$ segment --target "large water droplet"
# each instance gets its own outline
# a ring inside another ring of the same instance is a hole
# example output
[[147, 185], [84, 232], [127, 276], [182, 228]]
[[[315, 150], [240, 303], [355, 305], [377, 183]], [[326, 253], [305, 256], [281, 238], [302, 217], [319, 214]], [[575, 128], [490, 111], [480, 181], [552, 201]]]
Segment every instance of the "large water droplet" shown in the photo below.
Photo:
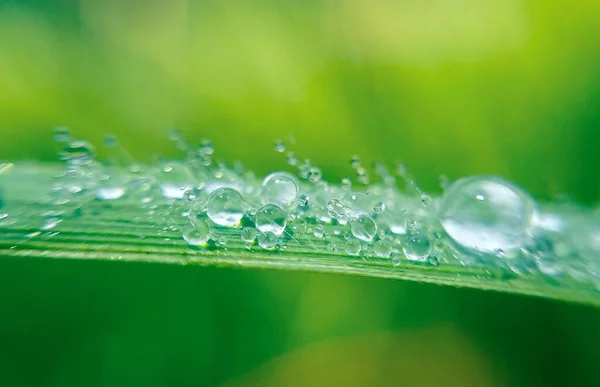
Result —
[[535, 209], [535, 203], [529, 195], [511, 183], [498, 177], [476, 176], [458, 180], [449, 188], [441, 200], [439, 214], [442, 225], [450, 237], [462, 246], [487, 253], [492, 253], [498, 250], [509, 252], [522, 246], [526, 239]]
[[362, 215], [354, 219], [351, 223], [351, 230], [354, 237], [367, 242], [371, 242], [377, 231], [377, 226], [371, 218], [367, 216]]
[[375, 243], [374, 248], [374, 252], [377, 257], [384, 258], [389, 258], [392, 252], [392, 246], [388, 241], [384, 240], [380, 240]]
[[202, 246], [207, 244], [211, 234], [211, 229], [207, 222], [201, 219], [197, 219], [193, 225], [189, 226], [184, 230], [183, 235], [184, 240], [190, 245], [195, 246]]
[[245, 213], [246, 203], [242, 196], [235, 190], [231, 188], [219, 188], [212, 192], [208, 199], [206, 207], [208, 217], [215, 223], [222, 226], [232, 227], [238, 225]]
[[264, 204], [269, 203], [275, 204], [286, 207], [295, 203], [299, 191], [299, 187], [297, 179], [294, 176], [284, 172], [274, 172], [263, 179], [261, 194], [261, 200]]
[[279, 206], [272, 204], [268, 204], [257, 210], [255, 217], [255, 224], [258, 230], [264, 233], [272, 233], [278, 236], [283, 233], [287, 224], [287, 213]]

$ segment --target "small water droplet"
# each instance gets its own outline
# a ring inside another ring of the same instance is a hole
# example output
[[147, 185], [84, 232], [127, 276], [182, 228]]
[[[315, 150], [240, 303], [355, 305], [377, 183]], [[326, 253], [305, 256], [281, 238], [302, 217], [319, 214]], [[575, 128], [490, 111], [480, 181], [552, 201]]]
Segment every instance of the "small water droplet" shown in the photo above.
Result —
[[283, 141], [278, 139], [274, 143], [274, 148], [276, 152], [281, 153], [285, 152], [285, 145]]
[[184, 240], [190, 245], [195, 246], [203, 246], [207, 244], [210, 238], [211, 232], [210, 227], [207, 222], [201, 219], [197, 219], [192, 226], [191, 225], [185, 228], [183, 235]]
[[377, 226], [371, 218], [367, 216], [361, 215], [353, 220], [351, 223], [351, 230], [354, 237], [367, 242], [370, 242], [377, 233]]
[[315, 237], [319, 238], [323, 238], [324, 234], [324, 227], [321, 225], [317, 225], [314, 230], [313, 233]]
[[314, 183], [321, 181], [322, 177], [322, 172], [320, 168], [316, 167], [311, 167], [308, 171], [308, 180]]
[[251, 227], [244, 227], [241, 232], [241, 238], [244, 242], [248, 243], [252, 243], [256, 239], [257, 233], [256, 229], [255, 229]]
[[53, 135], [54, 141], [61, 143], [66, 143], [70, 141], [71, 141], [71, 134], [69, 128], [64, 126], [56, 126], [53, 131]]
[[352, 183], [350, 179], [348, 178], [343, 178], [341, 184], [341, 186], [342, 190], [346, 191], [350, 191], [352, 187]]
[[104, 136], [104, 143], [105, 147], [109, 148], [113, 148], [117, 146], [118, 144], [117, 138], [113, 135], [108, 135], [108, 134]]
[[344, 249], [347, 254], [352, 255], [359, 255], [361, 251], [361, 245], [359, 241], [352, 239], [348, 239], [344, 245]]
[[287, 213], [279, 206], [272, 204], [267, 204], [256, 211], [255, 220], [255, 224], [257, 229], [264, 234], [269, 232], [274, 234], [277, 236], [281, 235], [284, 231], [287, 224]]
[[195, 200], [196, 199], [196, 195], [194, 191], [195, 190], [185, 190], [183, 194], [183, 199], [190, 202]]
[[377, 202], [374, 206], [373, 209], [374, 213], [380, 214], [381, 213], [385, 211], [386, 207], [385, 203], [381, 202]]
[[258, 243], [260, 247], [266, 250], [274, 250], [277, 246], [278, 241], [279, 243], [279, 239], [274, 233], [266, 231], [268, 232], [262, 233], [261, 232], [258, 236]]
[[247, 205], [244, 199], [239, 192], [231, 188], [219, 188], [212, 192], [208, 199], [206, 207], [208, 217], [215, 223], [222, 226], [231, 227], [237, 226], [245, 214], [245, 210]]
[[348, 210], [345, 204], [341, 200], [333, 199], [328, 202], [327, 208], [328, 212], [331, 217], [336, 219], [339, 221], [346, 221], [347, 217]]
[[297, 203], [299, 207], [307, 207], [309, 204], [309, 198], [308, 196], [304, 194], [300, 194], [298, 197]]
[[374, 252], [377, 257], [384, 258], [389, 258], [392, 252], [392, 244], [385, 240], [380, 240], [375, 243], [374, 248]]
[[72, 165], [77, 165], [77, 166], [89, 164], [95, 156], [95, 147], [90, 143], [86, 141], [80, 140], [72, 140], [67, 142], [65, 147], [63, 151], [60, 156], [63, 161], [66, 161]]
[[431, 244], [429, 239], [425, 236], [421, 234], [413, 234], [407, 238], [403, 247], [403, 251], [407, 259], [413, 261], [424, 261], [429, 258], [429, 256], [431, 253]]

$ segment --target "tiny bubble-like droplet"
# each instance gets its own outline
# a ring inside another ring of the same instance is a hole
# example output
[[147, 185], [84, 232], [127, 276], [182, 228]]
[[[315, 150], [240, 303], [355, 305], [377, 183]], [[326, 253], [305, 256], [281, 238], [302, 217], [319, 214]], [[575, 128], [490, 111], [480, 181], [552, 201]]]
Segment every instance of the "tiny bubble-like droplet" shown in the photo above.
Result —
[[407, 259], [411, 261], [424, 261], [428, 259], [432, 249], [430, 240], [425, 236], [421, 234], [415, 234], [411, 235], [407, 238], [403, 247], [403, 251]]
[[205, 220], [199, 219], [194, 224], [189, 226], [184, 229], [183, 233], [183, 237], [186, 242], [190, 245], [195, 246], [203, 246], [207, 244], [210, 238], [211, 230], [209, 226]]

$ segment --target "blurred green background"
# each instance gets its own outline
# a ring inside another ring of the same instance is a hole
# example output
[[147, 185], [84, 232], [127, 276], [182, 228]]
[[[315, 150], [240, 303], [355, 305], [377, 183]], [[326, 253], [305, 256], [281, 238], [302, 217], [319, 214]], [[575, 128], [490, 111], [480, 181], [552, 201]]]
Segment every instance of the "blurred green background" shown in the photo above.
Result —
[[[157, 153], [176, 155], [176, 150], [166, 139], [166, 128], [179, 127], [192, 143], [210, 137], [223, 161], [240, 160], [261, 174], [284, 166], [283, 158], [272, 151], [273, 139], [295, 136], [297, 154], [323, 167], [326, 178], [336, 181], [350, 173], [349, 157], [358, 153], [364, 160], [405, 161], [420, 184], [435, 192], [440, 173], [453, 178], [476, 173], [492, 173], [509, 177], [543, 200], [565, 192], [581, 203], [596, 203], [599, 197], [600, 133], [600, 3], [596, 0], [569, 2], [557, 0], [279, 1], [104, 0], [0, 1], [0, 159], [56, 160], [50, 128], [68, 124], [76, 135], [100, 143], [104, 133], [116, 134], [135, 159], [148, 162]], [[207, 385], [248, 386], [318, 385], [499, 386], [600, 385], [597, 362], [600, 357], [600, 311], [587, 307], [507, 295], [375, 279], [318, 274], [181, 267], [141, 264], [0, 259], [0, 383], [4, 386], [192, 386]]]

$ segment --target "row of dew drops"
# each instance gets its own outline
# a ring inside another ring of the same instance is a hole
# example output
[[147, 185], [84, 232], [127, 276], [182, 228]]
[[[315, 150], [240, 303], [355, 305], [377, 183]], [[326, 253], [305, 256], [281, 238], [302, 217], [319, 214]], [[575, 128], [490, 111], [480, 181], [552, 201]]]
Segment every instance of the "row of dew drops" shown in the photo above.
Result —
[[[60, 149], [59, 156], [67, 165], [53, 186], [51, 196], [57, 210], [51, 211], [44, 228], [48, 229], [61, 222], [66, 214], [82, 211], [82, 204], [89, 200], [105, 201], [126, 200], [133, 201], [164, 224], [169, 222], [169, 216], [184, 216], [187, 225], [178, 230], [187, 244], [194, 248], [211, 247], [227, 247], [233, 234], [249, 248], [257, 246], [265, 250], [284, 250], [290, 241], [297, 242], [295, 247], [323, 252], [389, 259], [398, 266], [404, 257], [408, 262], [438, 266], [441, 260], [454, 257], [464, 264], [482, 263], [505, 268], [516, 274], [541, 273], [554, 276], [567, 273], [598, 283], [598, 257], [600, 233], [597, 218], [586, 222], [587, 239], [580, 250], [581, 241], [564, 238], [564, 220], [553, 214], [543, 214], [529, 194], [509, 181], [496, 176], [472, 176], [451, 183], [444, 177], [439, 178], [443, 196], [436, 199], [420, 189], [404, 164], [398, 164], [392, 173], [384, 163], [378, 162], [368, 169], [356, 155], [349, 162], [354, 176], [342, 179], [341, 184], [331, 184], [324, 179], [320, 168], [307, 159], [302, 160], [289, 148], [295, 141], [275, 141], [274, 148], [296, 173], [280, 171], [271, 173], [261, 180], [239, 163], [229, 166], [214, 160], [214, 146], [206, 139], [197, 146], [191, 146], [177, 130], [169, 131], [168, 137], [182, 153], [180, 160], [159, 160], [150, 166], [137, 164], [113, 136], [105, 136], [104, 145], [110, 156], [109, 161], [101, 164], [95, 161], [95, 148], [91, 143], [73, 138], [68, 128], [60, 127], [54, 129], [54, 138]], [[373, 169], [377, 182], [369, 174]], [[225, 229], [236, 232], [223, 233]]]

